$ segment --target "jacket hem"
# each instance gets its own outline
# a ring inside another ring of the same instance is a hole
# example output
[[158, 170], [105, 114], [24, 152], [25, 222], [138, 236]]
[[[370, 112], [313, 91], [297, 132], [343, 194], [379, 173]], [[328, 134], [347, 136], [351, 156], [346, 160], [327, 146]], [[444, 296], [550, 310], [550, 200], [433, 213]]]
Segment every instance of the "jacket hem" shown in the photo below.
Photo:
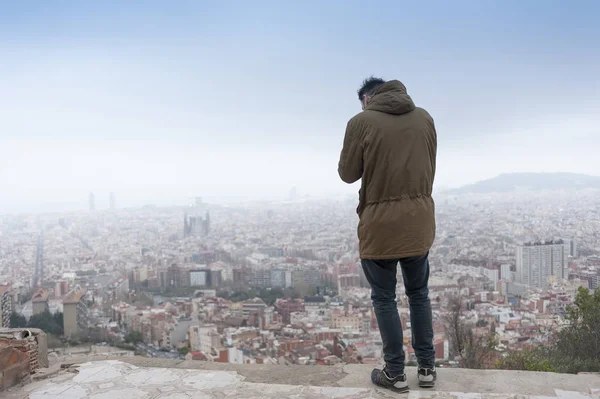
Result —
[[423, 249], [423, 250], [407, 252], [395, 254], [378, 255], [364, 254], [360, 254], [360, 259], [371, 260], [379, 260], [400, 259], [421, 256], [425, 255], [431, 249]]

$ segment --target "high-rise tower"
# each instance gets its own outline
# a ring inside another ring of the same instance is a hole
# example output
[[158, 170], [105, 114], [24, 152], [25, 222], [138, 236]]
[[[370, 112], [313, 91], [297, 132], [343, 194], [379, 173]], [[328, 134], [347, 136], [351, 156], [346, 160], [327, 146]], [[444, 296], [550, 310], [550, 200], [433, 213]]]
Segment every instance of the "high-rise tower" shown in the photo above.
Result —
[[563, 241], [545, 241], [547, 242], [528, 243], [517, 247], [516, 270], [516, 279], [519, 283], [540, 288], [546, 288], [551, 276], [561, 279], [569, 278], [565, 269], [565, 246]]

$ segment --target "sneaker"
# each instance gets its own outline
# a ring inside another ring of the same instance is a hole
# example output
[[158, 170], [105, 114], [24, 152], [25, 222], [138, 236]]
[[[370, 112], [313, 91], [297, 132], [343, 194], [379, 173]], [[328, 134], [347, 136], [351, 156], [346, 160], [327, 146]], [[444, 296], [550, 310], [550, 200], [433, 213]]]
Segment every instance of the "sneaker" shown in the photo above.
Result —
[[429, 368], [418, 368], [418, 374], [419, 386], [423, 388], [432, 388], [435, 386], [435, 382], [437, 378], [437, 375], [435, 367], [431, 369]]
[[400, 393], [407, 392], [409, 389], [406, 375], [404, 373], [393, 378], [390, 378], [386, 369], [386, 366], [382, 370], [376, 369], [372, 370], [371, 378], [374, 385], [384, 388], [389, 389], [395, 392]]

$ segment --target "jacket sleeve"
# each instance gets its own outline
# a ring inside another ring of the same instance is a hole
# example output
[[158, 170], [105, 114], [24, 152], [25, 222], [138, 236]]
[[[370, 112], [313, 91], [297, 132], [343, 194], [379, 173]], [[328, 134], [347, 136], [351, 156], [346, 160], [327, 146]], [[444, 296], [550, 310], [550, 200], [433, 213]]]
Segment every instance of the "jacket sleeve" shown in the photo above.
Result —
[[437, 153], [437, 134], [435, 126], [435, 122], [431, 116], [429, 116], [431, 125], [431, 129], [430, 150], [430, 154], [432, 173], [432, 182], [435, 178], [436, 171]]
[[347, 126], [343, 145], [338, 166], [338, 172], [341, 179], [345, 182], [349, 184], [356, 182], [362, 177], [363, 169], [363, 137], [362, 130], [354, 120], [351, 120]]

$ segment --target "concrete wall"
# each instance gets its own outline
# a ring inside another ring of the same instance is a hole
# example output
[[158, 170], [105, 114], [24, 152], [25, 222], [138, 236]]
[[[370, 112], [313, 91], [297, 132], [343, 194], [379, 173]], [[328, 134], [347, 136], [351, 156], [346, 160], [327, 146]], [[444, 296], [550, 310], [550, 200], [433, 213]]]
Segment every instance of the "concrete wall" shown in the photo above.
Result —
[[47, 336], [45, 332], [39, 329], [29, 329], [35, 337], [37, 341], [38, 356], [38, 360], [39, 368], [45, 368], [49, 367], [48, 353], [48, 349]]
[[78, 327], [78, 320], [77, 315], [78, 311], [77, 308], [77, 304], [69, 303], [65, 303], [63, 306], [64, 333], [64, 336], [68, 338], [72, 338], [77, 336], [79, 330]]

